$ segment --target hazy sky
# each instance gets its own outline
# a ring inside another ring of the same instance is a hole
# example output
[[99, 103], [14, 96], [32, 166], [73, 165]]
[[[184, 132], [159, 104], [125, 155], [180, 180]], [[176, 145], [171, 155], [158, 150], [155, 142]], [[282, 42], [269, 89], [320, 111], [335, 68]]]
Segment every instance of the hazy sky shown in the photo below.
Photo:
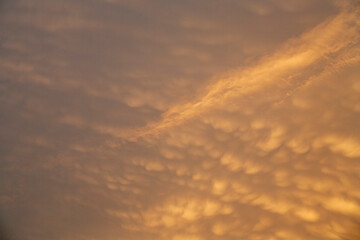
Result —
[[359, 235], [360, 200], [360, 2], [356, 0], [104, 0], [3, 0], [0, 4], [0, 214], [1, 228], [8, 239], [21, 240], [333, 240]]

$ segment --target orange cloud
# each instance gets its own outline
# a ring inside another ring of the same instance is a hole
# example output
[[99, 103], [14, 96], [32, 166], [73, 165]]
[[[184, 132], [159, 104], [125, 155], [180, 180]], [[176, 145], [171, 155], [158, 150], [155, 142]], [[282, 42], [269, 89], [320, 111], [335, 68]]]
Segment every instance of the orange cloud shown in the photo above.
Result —
[[190, 119], [200, 115], [212, 108], [227, 108], [232, 100], [252, 95], [259, 95], [265, 93], [265, 91], [272, 91], [271, 101], [273, 105], [286, 98], [300, 87], [310, 84], [320, 76], [327, 73], [336, 71], [359, 60], [358, 50], [354, 45], [360, 38], [358, 31], [360, 27], [359, 13], [359, 9], [346, 9], [338, 15], [320, 24], [313, 29], [298, 38], [291, 40], [271, 56], [262, 58], [256, 65], [241, 68], [233, 71], [220, 78], [214, 83], [207, 87], [203, 94], [193, 101], [187, 103], [174, 106], [163, 113], [161, 121], [150, 124], [144, 128], [131, 131], [128, 136], [126, 133], [124, 137], [132, 140], [143, 136], [157, 134], [169, 128], [177, 126]]

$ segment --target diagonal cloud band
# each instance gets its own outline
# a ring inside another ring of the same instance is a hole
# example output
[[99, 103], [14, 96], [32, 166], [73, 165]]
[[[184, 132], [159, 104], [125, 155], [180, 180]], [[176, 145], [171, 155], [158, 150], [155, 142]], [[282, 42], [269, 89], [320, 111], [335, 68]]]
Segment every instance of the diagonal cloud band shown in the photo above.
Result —
[[213, 108], [217, 108], [229, 104], [236, 99], [252, 95], [261, 94], [265, 91], [270, 91], [271, 99], [270, 103], [275, 105], [290, 95], [299, 88], [310, 84], [318, 78], [325, 74], [329, 74], [342, 68], [359, 60], [359, 50], [358, 45], [360, 38], [360, 16], [357, 4], [354, 6], [348, 6], [341, 12], [337, 15], [323, 22], [314, 28], [299, 37], [290, 40], [270, 56], [265, 56], [252, 66], [241, 67], [219, 77], [203, 91], [203, 93], [193, 101], [173, 106], [162, 114], [162, 119], [157, 122], [150, 123], [145, 127], [131, 130], [125, 133], [115, 134], [126, 140], [135, 141], [141, 137], [152, 135], [157, 135], [166, 129], [180, 125], [184, 122], [193, 118]]

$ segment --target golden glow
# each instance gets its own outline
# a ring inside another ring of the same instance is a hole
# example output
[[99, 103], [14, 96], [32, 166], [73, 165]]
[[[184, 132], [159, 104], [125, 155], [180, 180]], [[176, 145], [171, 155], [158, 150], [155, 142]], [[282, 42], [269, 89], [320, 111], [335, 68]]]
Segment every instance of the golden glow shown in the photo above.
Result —
[[80, 1], [7, 0], [0, 15], [1, 40], [0, 72], [3, 79], [0, 83], [1, 130], [0, 213], [4, 213], [6, 226], [18, 239], [107, 240], [214, 240], [222, 239], [265, 240], [305, 240], [339, 239], [353, 233], [360, 215], [360, 10], [357, 0], [264, 0], [220, 1], [214, 0], [182, 1], [112, 0]]
[[[323, 73], [330, 70], [327, 66], [331, 66], [331, 71], [335, 71], [359, 59], [358, 48], [352, 48], [353, 44], [359, 40], [358, 28], [360, 23], [358, 10], [353, 12], [342, 12], [337, 16], [319, 25], [298, 39], [293, 39], [282, 48], [271, 56], [263, 59], [256, 65], [229, 72], [228, 76], [222, 77], [215, 83], [209, 86], [204, 94], [199, 99], [189, 103], [173, 106], [163, 114], [163, 119], [158, 123], [151, 124], [143, 130], [137, 130], [138, 134], [129, 137], [132, 139], [149, 134], [154, 134], [164, 129], [178, 125], [191, 118], [201, 115], [203, 111], [209, 110], [209, 108], [223, 107], [238, 98], [245, 97], [251, 94], [258, 94], [270, 87], [271, 91], [275, 92], [271, 100], [275, 103], [282, 100], [292, 94], [298, 88], [306, 84], [310, 84]], [[320, 70], [314, 71], [307, 68], [312, 68], [315, 63]]]

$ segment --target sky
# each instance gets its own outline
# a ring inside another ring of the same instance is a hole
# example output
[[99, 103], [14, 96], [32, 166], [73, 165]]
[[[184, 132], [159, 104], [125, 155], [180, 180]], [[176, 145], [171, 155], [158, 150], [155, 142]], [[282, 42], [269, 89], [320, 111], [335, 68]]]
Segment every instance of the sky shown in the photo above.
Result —
[[354, 240], [360, 237], [360, 4], [357, 0], [173, 0], [2, 0], [0, 4], [0, 238], [7, 240], [283, 240]]

